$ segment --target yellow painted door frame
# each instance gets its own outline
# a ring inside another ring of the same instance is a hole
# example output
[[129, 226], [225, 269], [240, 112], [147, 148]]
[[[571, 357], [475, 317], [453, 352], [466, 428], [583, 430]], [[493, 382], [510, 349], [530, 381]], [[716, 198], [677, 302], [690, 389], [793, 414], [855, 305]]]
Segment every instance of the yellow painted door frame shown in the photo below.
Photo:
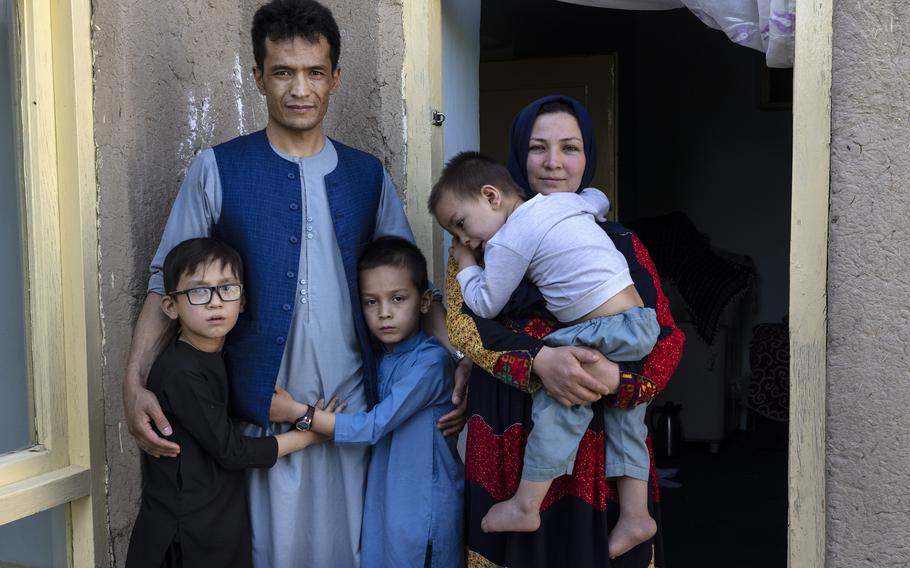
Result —
[[816, 0], [796, 4], [796, 47], [794, 71], [793, 132], [789, 323], [790, 351], [788, 565], [792, 568], [822, 568], [826, 560], [826, 469], [825, 464], [826, 394], [827, 280], [828, 227], [830, 170], [832, 43], [832, 0]]
[[442, 231], [427, 210], [426, 205], [430, 190], [443, 165], [443, 126], [434, 114], [443, 110], [442, 89], [442, 53], [441, 0], [405, 0], [403, 7], [403, 32], [405, 47], [403, 76], [404, 88], [406, 163], [406, 212], [417, 243], [426, 256], [431, 280], [438, 285], [445, 281], [443, 241]]
[[[790, 375], [788, 565], [792, 568], [822, 568], [825, 564], [825, 431], [827, 262], [831, 113], [832, 0], [797, 3], [794, 83], [791, 234], [790, 249]], [[442, 235], [425, 208], [426, 196], [442, 162], [441, 129], [429, 125], [432, 109], [442, 109], [441, 20], [441, 0], [405, 0], [405, 90], [407, 114], [408, 170], [408, 215], [418, 240], [432, 265], [435, 282], [442, 282]]]

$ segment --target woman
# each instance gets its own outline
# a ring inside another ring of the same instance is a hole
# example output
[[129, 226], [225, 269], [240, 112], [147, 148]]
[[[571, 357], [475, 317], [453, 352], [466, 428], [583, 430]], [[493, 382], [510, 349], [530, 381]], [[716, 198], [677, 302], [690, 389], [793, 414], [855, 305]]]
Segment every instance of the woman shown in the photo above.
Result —
[[[560, 324], [546, 310], [537, 289], [527, 281], [516, 291], [496, 322], [477, 318], [462, 304], [454, 263], [450, 260], [447, 282], [450, 339], [474, 360], [468, 403], [468, 432], [465, 476], [468, 566], [551, 566], [646, 567], [654, 561], [660, 566], [659, 537], [647, 542], [611, 561], [608, 556], [608, 532], [620, 513], [614, 485], [604, 479], [604, 445], [602, 413], [596, 411], [601, 404], [625, 406], [646, 403], [663, 388], [678, 363], [684, 338], [673, 321], [654, 266], [640, 240], [616, 222], [602, 225], [629, 263], [632, 278], [646, 306], [656, 308], [662, 333], [651, 355], [641, 362], [619, 366], [582, 347], [544, 347], [540, 339]], [[512, 496], [520, 479], [524, 446], [531, 423], [531, 392], [542, 387], [565, 403], [594, 402], [594, 417], [580, 445], [572, 475], [559, 478], [553, 484], [541, 509], [542, 526], [537, 532], [484, 534], [480, 529], [480, 520], [494, 503]], [[584, 108], [572, 98], [552, 96], [531, 103], [517, 115], [512, 127], [508, 168], [516, 182], [530, 194], [577, 190], [588, 186], [596, 169], [593, 123]], [[652, 501], [657, 499], [656, 483], [652, 483]], [[652, 515], [659, 521], [658, 511], [652, 506]], [[601, 399], [609, 391], [617, 394]]]

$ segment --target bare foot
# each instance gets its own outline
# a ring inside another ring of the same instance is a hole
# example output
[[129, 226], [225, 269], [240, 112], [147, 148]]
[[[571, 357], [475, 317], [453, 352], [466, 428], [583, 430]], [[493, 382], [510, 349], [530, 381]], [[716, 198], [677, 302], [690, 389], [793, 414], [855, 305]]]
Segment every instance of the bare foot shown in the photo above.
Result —
[[646, 515], [642, 517], [621, 514], [619, 520], [609, 535], [608, 550], [610, 559], [615, 558], [653, 537], [656, 532], [656, 523], [650, 516]]
[[481, 529], [485, 532], [535, 532], [539, 527], [541, 522], [538, 508], [525, 506], [516, 498], [514, 497], [506, 501], [495, 504], [481, 521]]

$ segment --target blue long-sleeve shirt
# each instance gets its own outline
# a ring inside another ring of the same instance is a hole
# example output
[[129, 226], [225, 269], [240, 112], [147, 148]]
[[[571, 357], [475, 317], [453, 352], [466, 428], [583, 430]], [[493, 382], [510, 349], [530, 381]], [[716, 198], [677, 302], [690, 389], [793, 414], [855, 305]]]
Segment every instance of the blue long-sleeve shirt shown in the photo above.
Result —
[[437, 420], [452, 408], [450, 398], [453, 387], [453, 369], [448, 353], [436, 339], [419, 332], [383, 355], [379, 363], [379, 402], [371, 411], [336, 415], [335, 443], [375, 445], [368, 472], [361, 544], [361, 564], [363, 568], [377, 567], [424, 566], [427, 555], [432, 550], [432, 568], [460, 567], [463, 550], [462, 523], [463, 467], [456, 451], [454, 438], [445, 438], [437, 427]]

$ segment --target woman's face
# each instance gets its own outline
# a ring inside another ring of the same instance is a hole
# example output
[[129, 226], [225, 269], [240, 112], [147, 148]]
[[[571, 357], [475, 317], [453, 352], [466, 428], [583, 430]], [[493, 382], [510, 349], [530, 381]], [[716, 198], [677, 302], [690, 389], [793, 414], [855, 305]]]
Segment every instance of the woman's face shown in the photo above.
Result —
[[544, 195], [557, 192], [576, 192], [579, 188], [586, 164], [582, 135], [577, 119], [564, 111], [539, 115], [535, 122], [530, 136], [527, 160], [527, 171], [529, 184], [533, 191]]

